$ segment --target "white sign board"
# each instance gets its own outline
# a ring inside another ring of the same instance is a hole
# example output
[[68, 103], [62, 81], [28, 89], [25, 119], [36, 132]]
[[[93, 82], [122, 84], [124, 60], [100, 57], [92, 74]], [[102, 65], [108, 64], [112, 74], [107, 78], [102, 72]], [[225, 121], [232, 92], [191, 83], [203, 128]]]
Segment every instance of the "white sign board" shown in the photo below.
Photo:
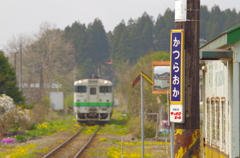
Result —
[[170, 122], [177, 123], [184, 123], [185, 120], [183, 119], [185, 118], [184, 115], [184, 110], [183, 105], [178, 104], [176, 105], [170, 105]]
[[64, 109], [62, 108], [64, 107], [63, 104], [64, 106], [63, 101], [64, 96], [63, 98], [63, 92], [55, 91], [57, 92], [50, 92], [50, 102], [53, 107], [53, 109], [58, 110]]
[[119, 106], [119, 102], [117, 98], [114, 98], [114, 106]]
[[187, 19], [187, 0], [175, 0], [175, 22], [185, 22]]

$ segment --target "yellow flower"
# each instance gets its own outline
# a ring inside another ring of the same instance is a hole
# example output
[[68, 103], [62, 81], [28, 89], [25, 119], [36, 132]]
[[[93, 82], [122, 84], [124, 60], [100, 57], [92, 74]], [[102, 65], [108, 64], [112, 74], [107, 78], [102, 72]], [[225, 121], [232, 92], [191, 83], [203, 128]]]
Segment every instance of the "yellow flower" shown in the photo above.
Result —
[[107, 139], [105, 138], [100, 138], [98, 141], [100, 142], [107, 141]]

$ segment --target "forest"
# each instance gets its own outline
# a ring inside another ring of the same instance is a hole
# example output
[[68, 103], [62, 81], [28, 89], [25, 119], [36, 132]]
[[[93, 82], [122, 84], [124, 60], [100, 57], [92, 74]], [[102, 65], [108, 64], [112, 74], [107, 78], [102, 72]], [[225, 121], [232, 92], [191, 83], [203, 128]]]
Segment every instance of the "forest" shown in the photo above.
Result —
[[[52, 83], [59, 84], [64, 92], [72, 92], [73, 88], [73, 81], [78, 79], [87, 78], [93, 73], [101, 76], [106, 79], [115, 80], [116, 83], [121, 83], [121, 75], [118, 70], [121, 69], [121, 73], [126, 72], [123, 70], [130, 70], [134, 65], [138, 65], [140, 59], [158, 52], [164, 52], [169, 53], [170, 34], [170, 30], [175, 28], [174, 15], [174, 10], [167, 9], [163, 15], [159, 14], [156, 20], [145, 12], [138, 19], [130, 19], [126, 22], [122, 20], [112, 31], [106, 32], [103, 24], [100, 19], [95, 19], [92, 23], [84, 24], [79, 21], [74, 22], [63, 30], [59, 29], [55, 26], [46, 22], [42, 23], [38, 32], [31, 36], [27, 35], [21, 35], [14, 38], [9, 42], [5, 50], [11, 64], [15, 68], [17, 80], [19, 84], [20, 69], [18, 65], [20, 64], [20, 54], [15, 52], [22, 52], [22, 77], [24, 92], [29, 94], [27, 100], [31, 102], [39, 102], [43, 96], [48, 96], [49, 92], [53, 88]], [[237, 13], [235, 9], [220, 10], [219, 6], [215, 6], [210, 9], [206, 6], [201, 6], [200, 17], [200, 38], [208, 41], [236, 25], [240, 24], [240, 12]], [[32, 91], [29, 85], [41, 88], [38, 92]], [[148, 62], [156, 60], [151, 58]], [[169, 60], [165, 58], [157, 60]], [[152, 66], [149, 63], [148, 67]]]
[[[139, 19], [130, 19], [126, 22], [122, 20], [112, 31], [105, 33], [103, 24], [102, 24], [100, 19], [95, 19], [94, 22], [87, 26], [78, 22], [74, 22], [72, 25], [65, 28], [66, 38], [70, 41], [72, 41], [75, 49], [76, 61], [76, 65], [80, 68], [81, 66], [83, 76], [87, 77], [94, 69], [95, 73], [99, 73], [102, 75], [106, 75], [107, 71], [102, 71], [107, 65], [104, 63], [111, 63], [113, 68], [117, 66], [119, 63], [128, 62], [131, 64], [135, 64], [139, 58], [151, 52], [162, 51], [169, 52], [170, 30], [173, 29], [175, 24], [174, 19], [174, 11], [167, 9], [163, 15], [159, 14], [158, 18], [155, 21], [152, 16], [148, 15], [145, 11]], [[239, 24], [240, 24], [240, 11], [238, 14], [235, 9], [227, 9], [223, 11], [220, 10], [219, 6], [215, 6], [209, 10], [207, 6], [201, 6], [200, 19], [200, 39], [208, 41], [229, 29]], [[100, 72], [95, 72], [98, 67]], [[85, 66], [89, 68], [85, 70]]]

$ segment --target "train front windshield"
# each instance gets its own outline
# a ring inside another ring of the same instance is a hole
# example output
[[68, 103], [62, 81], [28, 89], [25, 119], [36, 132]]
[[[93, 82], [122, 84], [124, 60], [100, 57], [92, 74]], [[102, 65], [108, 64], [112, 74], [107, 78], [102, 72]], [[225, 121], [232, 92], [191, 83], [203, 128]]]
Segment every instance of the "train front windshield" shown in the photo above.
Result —
[[85, 86], [75, 86], [75, 92], [78, 93], [86, 93], [87, 91], [87, 87]]
[[112, 91], [112, 87], [110, 86], [100, 86], [100, 93], [111, 93]]

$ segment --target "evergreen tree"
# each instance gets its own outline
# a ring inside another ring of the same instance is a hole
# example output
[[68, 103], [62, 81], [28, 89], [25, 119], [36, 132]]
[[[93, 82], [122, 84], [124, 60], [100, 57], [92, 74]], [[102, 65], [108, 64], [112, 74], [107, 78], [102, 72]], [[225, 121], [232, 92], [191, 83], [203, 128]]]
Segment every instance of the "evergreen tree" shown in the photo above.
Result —
[[235, 25], [240, 24], [240, 11], [239, 11], [235, 20], [234, 19], [234, 23]]
[[72, 24], [71, 30], [68, 34], [68, 36], [72, 37], [69, 39], [72, 40], [75, 48], [76, 54], [76, 64], [80, 65], [84, 60], [87, 56], [87, 50], [86, 45], [87, 37], [85, 24], [81, 24], [78, 22], [76, 22]]
[[201, 5], [200, 12], [200, 38], [207, 39], [206, 30], [207, 26], [206, 26], [209, 19], [210, 14], [206, 5], [202, 6]]
[[212, 39], [224, 31], [226, 30], [223, 30], [224, 19], [223, 18], [223, 14], [220, 9], [219, 6], [215, 5], [211, 10], [211, 12], [209, 20], [207, 23], [206, 28], [206, 32], [207, 38], [208, 40]]
[[121, 55], [122, 54], [117, 54], [120, 53], [119, 50], [119, 42], [122, 35], [124, 31], [125, 28], [126, 30], [126, 27], [124, 21], [123, 21], [118, 25], [116, 26], [113, 32], [113, 34], [110, 44], [110, 57], [114, 62], [119, 60]]
[[128, 61], [132, 63], [134, 60], [134, 52], [133, 48], [132, 41], [130, 38], [129, 33], [129, 29], [126, 27], [123, 31], [120, 37], [118, 45], [117, 57], [119, 60], [119, 62], [124, 62]]
[[94, 24], [89, 24], [87, 31], [88, 38], [87, 42], [88, 52], [89, 56], [92, 61], [92, 63], [95, 67], [95, 73], [97, 73], [97, 69], [98, 69], [100, 74], [98, 75], [101, 75], [101, 68], [104, 63], [108, 60], [110, 56], [109, 53], [109, 45], [107, 36], [101, 21], [99, 19], [95, 19], [93, 23]]
[[240, 20], [238, 18], [238, 21], [234, 20], [237, 19], [237, 14], [235, 9], [232, 10], [232, 11], [229, 9], [225, 9], [227, 10], [223, 11], [224, 17], [224, 21], [223, 30], [225, 31], [233, 27], [238, 24], [239, 24]]
[[137, 52], [140, 52], [140, 54], [135, 54], [137, 55], [136, 58], [137, 59], [145, 55], [153, 50], [153, 21], [152, 17], [151, 17], [145, 12], [142, 16], [138, 21], [137, 23], [137, 27], [138, 33], [136, 37], [137, 37]]
[[[70, 27], [66, 27], [65, 30], [68, 40], [72, 40], [74, 44], [76, 52], [76, 63], [81, 70], [81, 74], [88, 76], [92, 73], [96, 73], [96, 68], [100, 69], [106, 67], [105, 62], [112, 59], [114, 65], [115, 64], [129, 61], [131, 65], [135, 64], [138, 59], [143, 56], [152, 51], [164, 51], [169, 52], [170, 38], [170, 31], [175, 28], [174, 11], [172, 11], [168, 8], [163, 15], [159, 14], [155, 24], [152, 17], [145, 12], [141, 17], [135, 20], [130, 19], [127, 24], [123, 21], [117, 25], [113, 31], [106, 34], [102, 23], [98, 18], [86, 28], [85, 25], [76, 22]], [[219, 7], [215, 5], [210, 12], [206, 6], [201, 6], [200, 19], [200, 37], [209, 41], [210, 40], [223, 32], [240, 23], [240, 13], [236, 13], [235, 9], [232, 10], [228, 9], [222, 12]]]
[[70, 28], [69, 26], [65, 28], [65, 37], [70, 41], [73, 43], [75, 51], [75, 61], [76, 66], [80, 72], [77, 73], [79, 74], [78, 77], [81, 78], [88, 78], [92, 72], [93, 70], [93, 69], [92, 65], [90, 61], [91, 61], [88, 51], [87, 42], [87, 29], [85, 25], [86, 24], [81, 24], [78, 22], [74, 22]]
[[134, 52], [132, 42], [133, 42], [130, 37], [129, 32], [130, 29], [125, 25], [125, 24], [123, 20], [117, 27], [115, 27], [112, 40], [110, 47], [111, 53], [111, 58], [113, 59], [114, 63], [114, 65], [118, 65], [118, 63], [120, 63], [128, 61], [132, 62], [133, 60], [133, 56]]
[[13, 98], [14, 102], [18, 104], [23, 104], [25, 100], [23, 96], [21, 90], [20, 92], [16, 84], [16, 75], [14, 70], [11, 66], [8, 61], [8, 58], [4, 56], [4, 52], [0, 51], [0, 94], [5, 94], [10, 97]]
[[169, 52], [170, 38], [170, 30], [173, 29], [174, 29], [174, 12], [172, 11], [168, 8], [165, 12], [163, 16], [159, 15], [156, 22], [154, 29], [154, 47], [156, 51], [165, 51]]

